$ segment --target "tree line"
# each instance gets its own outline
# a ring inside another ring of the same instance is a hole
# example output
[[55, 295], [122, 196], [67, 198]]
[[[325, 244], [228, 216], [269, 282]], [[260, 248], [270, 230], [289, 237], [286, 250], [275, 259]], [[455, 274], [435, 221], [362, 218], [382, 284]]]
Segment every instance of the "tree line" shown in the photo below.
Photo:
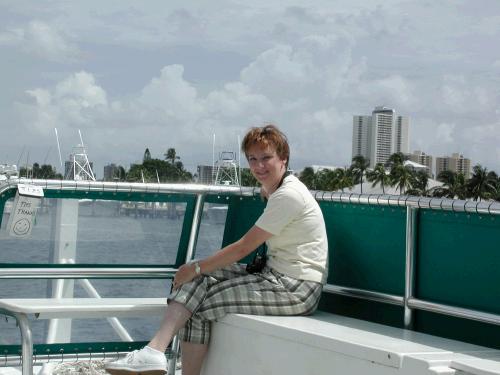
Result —
[[55, 168], [49, 164], [42, 164], [40, 167], [40, 163], [34, 163], [31, 168], [27, 167], [21, 167], [19, 171], [19, 176], [24, 176], [35, 179], [63, 179], [63, 176], [59, 173], [57, 173]]
[[168, 148], [166, 152], [163, 155], [165, 159], [152, 158], [149, 148], [146, 148], [143, 158], [142, 163], [138, 164], [132, 164], [129, 170], [127, 171], [121, 166], [118, 167], [112, 179], [116, 181], [141, 182], [187, 182], [193, 180], [193, 175], [185, 169], [180, 157], [174, 148]]
[[[351, 189], [359, 183], [362, 194], [364, 184], [371, 183], [372, 187], [380, 186], [384, 195], [387, 187], [396, 187], [400, 194], [429, 197], [442, 197], [454, 199], [491, 200], [500, 201], [500, 176], [477, 163], [473, 168], [471, 177], [467, 179], [463, 174], [450, 171], [443, 171], [437, 176], [437, 180], [443, 182], [441, 186], [429, 187], [429, 176], [425, 170], [415, 170], [412, 166], [403, 164], [408, 159], [403, 153], [393, 153], [385, 164], [377, 163], [373, 169], [369, 169], [369, 161], [362, 156], [353, 157], [350, 167], [331, 169], [321, 169], [315, 172], [312, 167], [305, 167], [298, 177], [310, 190], [335, 191], [343, 191]], [[180, 157], [174, 148], [170, 148], [163, 154], [164, 159], [152, 158], [150, 150], [146, 148], [143, 157], [142, 163], [132, 164], [128, 172], [122, 165], [116, 168], [112, 177], [113, 181], [142, 182], [192, 182], [195, 176], [185, 169]], [[26, 176], [37, 179], [63, 179], [62, 175], [56, 172], [55, 168], [50, 165], [34, 163], [31, 168], [20, 167], [20, 176]], [[248, 168], [241, 168], [241, 186], [255, 186], [259, 185]]]
[[[164, 154], [164, 160], [152, 158], [149, 149], [146, 148], [144, 155], [142, 164], [133, 164], [128, 172], [119, 165], [116, 180], [134, 182], [157, 182], [158, 180], [161, 182], [193, 182], [197, 177], [185, 169], [180, 157], [174, 148], [169, 148]], [[258, 182], [253, 176], [248, 168], [241, 168], [240, 174], [241, 176], [241, 185], [246, 186], [258, 186]]]
[[299, 179], [310, 189], [328, 191], [345, 191], [345, 189], [352, 189], [355, 185], [360, 184], [360, 192], [363, 193], [363, 185], [370, 182], [372, 187], [380, 186], [384, 195], [387, 187], [396, 187], [400, 194], [429, 197], [444, 197], [454, 199], [493, 200], [500, 201], [500, 177], [493, 171], [489, 171], [479, 164], [474, 166], [471, 177], [467, 179], [463, 174], [450, 171], [443, 171], [437, 176], [437, 180], [443, 183], [442, 186], [429, 187], [429, 174], [423, 170], [415, 170], [412, 166], [403, 164], [408, 159], [403, 153], [396, 153], [391, 155], [385, 164], [377, 163], [373, 169], [369, 169], [369, 161], [362, 156], [357, 156], [352, 159], [352, 163], [349, 167], [332, 169], [322, 169], [315, 172], [312, 167], [306, 167], [299, 175]]

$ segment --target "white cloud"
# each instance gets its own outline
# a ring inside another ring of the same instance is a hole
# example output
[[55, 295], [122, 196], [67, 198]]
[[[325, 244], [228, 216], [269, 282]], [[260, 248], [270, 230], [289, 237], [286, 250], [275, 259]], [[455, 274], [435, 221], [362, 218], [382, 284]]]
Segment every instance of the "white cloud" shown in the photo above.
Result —
[[358, 87], [353, 86], [350, 88], [356, 90], [361, 97], [361, 98], [368, 102], [373, 101], [373, 97], [378, 99], [379, 103], [388, 105], [390, 107], [397, 108], [400, 113], [405, 112], [411, 109], [415, 102], [415, 95], [411, 81], [399, 75], [393, 74], [382, 78], [380, 78], [371, 80], [366, 78], [362, 81], [358, 83]]
[[441, 89], [442, 103], [455, 113], [461, 115], [469, 113], [474, 113], [483, 114], [493, 112], [497, 107], [498, 99], [500, 96], [500, 92], [494, 88], [496, 83], [488, 82], [478, 85], [478, 82], [460, 75], [445, 75]]
[[161, 71], [160, 77], [153, 78], [149, 84], [144, 87], [138, 100], [145, 108], [147, 110], [152, 107], [162, 113], [164, 119], [190, 122], [198, 117], [200, 111], [197, 94], [197, 90], [183, 78], [184, 68], [180, 65], [165, 66]]
[[249, 123], [262, 121], [262, 118], [271, 113], [273, 106], [269, 99], [263, 95], [252, 92], [248, 86], [240, 82], [233, 82], [225, 85], [223, 90], [215, 90], [208, 95], [204, 105], [207, 114], [211, 114], [221, 119], [230, 119], [234, 121], [245, 118]]
[[51, 90], [38, 88], [31, 90], [27, 90], [27, 94], [35, 100], [34, 105], [26, 104], [22, 105], [22, 110], [27, 111], [27, 115], [30, 120], [29, 124], [33, 124], [41, 134], [52, 130], [54, 127], [67, 128], [82, 126], [95, 126], [95, 118], [98, 113], [106, 110], [107, 106], [107, 98], [106, 93], [101, 87], [97, 85], [94, 78], [91, 74], [82, 71], [72, 75], [60, 82]]
[[[310, 62], [302, 60], [289, 45], [279, 45], [266, 51], [259, 55], [255, 61], [253, 62], [241, 72], [242, 82], [262, 92], [269, 92], [274, 93], [277, 88], [280, 92], [285, 86], [292, 87], [304, 84], [313, 80]], [[282, 91], [287, 96], [290, 92]]]
[[15, 28], [4, 31], [0, 33], [0, 45], [15, 46], [30, 54], [55, 62], [63, 62], [74, 61], [80, 53], [76, 45], [68, 41], [65, 35], [51, 25], [41, 21], [33, 20], [25, 26], [21, 28]]
[[[284, 128], [294, 145], [293, 163], [342, 164], [350, 162], [352, 114], [369, 114], [375, 105], [385, 105], [410, 118], [411, 147], [434, 155], [474, 149], [476, 159], [488, 148], [493, 156], [499, 140], [486, 134], [495, 132], [499, 117], [500, 90], [497, 71], [500, 66], [500, 56], [494, 43], [500, 35], [492, 14], [500, 9], [493, 1], [488, 8], [445, 2], [339, 0], [334, 5], [328, 0], [277, 3], [261, 0], [246, 2], [228, 0], [219, 5], [173, 1], [167, 4], [149, 3], [138, 8], [134, 2], [104, 3], [92, 0], [67, 5], [56, 0], [43, 15], [44, 19], [21, 25], [12, 24], [0, 33], [1, 50], [19, 48], [28, 53], [20, 63], [32, 77], [18, 75], [6, 87], [0, 105], [7, 115], [22, 92], [28, 92], [33, 101], [22, 104], [19, 123], [28, 128], [34, 124], [42, 133], [55, 126], [82, 127], [101, 151], [103, 161], [114, 146], [142, 152], [147, 145], [159, 151], [168, 145], [187, 150], [194, 163], [203, 162], [207, 155], [196, 156], [215, 131], [221, 143], [243, 133], [247, 126], [272, 121]], [[34, 11], [19, 6], [14, 13], [28, 19]], [[78, 45], [85, 45], [87, 59], [79, 60]], [[13, 68], [0, 60], [0, 70], [9, 75]], [[202, 60], [200, 51], [210, 51], [210, 61]], [[125, 59], [132, 54], [141, 55], [136, 59]], [[33, 55], [46, 59], [42, 65]], [[497, 158], [492, 167], [500, 170]], [[184, 56], [177, 55], [171, 51], [182, 51]], [[67, 74], [82, 69], [83, 73]]]
[[344, 82], [350, 75], [349, 71], [351, 67], [351, 43], [345, 38], [341, 38], [331, 35], [319, 35], [313, 34], [304, 37], [291, 44], [279, 44], [259, 54], [254, 61], [241, 71], [241, 81], [253, 90], [266, 96], [276, 103], [293, 103], [298, 101], [307, 103], [310, 108], [314, 110], [321, 108], [328, 107], [342, 89]]

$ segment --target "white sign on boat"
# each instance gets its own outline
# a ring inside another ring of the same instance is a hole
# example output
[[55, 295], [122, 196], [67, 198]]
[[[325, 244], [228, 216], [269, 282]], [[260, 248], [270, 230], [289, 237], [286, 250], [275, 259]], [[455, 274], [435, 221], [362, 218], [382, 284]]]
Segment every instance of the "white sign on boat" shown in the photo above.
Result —
[[21, 238], [28, 237], [31, 233], [37, 210], [40, 205], [41, 199], [44, 196], [43, 187], [25, 184], [18, 184], [18, 188], [11, 213], [9, 217], [8, 226], [7, 226], [10, 236]]

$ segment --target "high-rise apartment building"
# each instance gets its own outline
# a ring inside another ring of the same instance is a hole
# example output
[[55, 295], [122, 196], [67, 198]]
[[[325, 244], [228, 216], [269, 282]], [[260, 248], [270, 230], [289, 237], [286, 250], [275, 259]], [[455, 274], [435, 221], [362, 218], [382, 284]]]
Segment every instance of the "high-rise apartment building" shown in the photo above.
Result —
[[433, 177], [432, 173], [433, 169], [433, 157], [419, 150], [417, 150], [412, 153], [408, 154], [409, 160], [414, 161], [412, 162], [418, 163], [427, 167], [428, 176]]
[[436, 177], [443, 171], [448, 170], [457, 173], [461, 173], [468, 179], [471, 175], [471, 162], [469, 158], [464, 158], [462, 154], [457, 153], [453, 153], [451, 157], [446, 156], [440, 157], [436, 157]]
[[353, 116], [353, 124], [352, 157], [361, 155], [370, 161], [370, 167], [372, 168], [378, 163], [385, 163], [391, 154], [399, 152], [409, 154], [409, 118], [404, 116], [397, 116], [395, 110], [380, 106], [374, 109], [371, 116]]

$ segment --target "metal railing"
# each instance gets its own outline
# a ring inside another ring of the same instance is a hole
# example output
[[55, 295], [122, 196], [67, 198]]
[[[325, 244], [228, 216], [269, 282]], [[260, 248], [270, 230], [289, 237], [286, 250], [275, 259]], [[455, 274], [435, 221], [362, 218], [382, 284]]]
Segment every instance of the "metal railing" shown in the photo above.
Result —
[[[448, 199], [392, 195], [367, 195], [351, 193], [311, 191], [316, 200], [342, 203], [397, 207], [406, 207], [406, 234], [405, 287], [403, 296], [395, 295], [331, 284], [325, 285], [324, 292], [404, 307], [404, 328], [411, 328], [413, 324], [413, 310], [421, 310], [493, 324], [500, 325], [500, 315], [421, 300], [414, 297], [415, 270], [416, 216], [419, 209], [425, 209], [469, 213], [483, 215], [500, 215], [500, 202], [469, 201]], [[197, 196], [194, 218], [191, 229], [186, 260], [191, 259], [196, 243], [204, 200], [207, 194], [217, 194], [247, 196], [256, 196], [259, 192], [259, 188], [189, 184], [142, 184], [138, 183], [79, 181], [22, 180], [0, 184], [0, 196], [9, 189], [16, 188], [17, 183], [31, 183], [48, 189], [80, 191], [104, 191], [108, 192], [193, 194]], [[176, 270], [175, 268], [139, 268], [135, 267], [119, 268], [61, 268], [53, 269], [16, 267], [8, 269], [0, 269], [0, 278], [29, 278], [36, 273], [36, 277], [60, 278], [113, 277], [131, 276], [136, 277], [171, 277]]]
[[36, 267], [27, 267], [18, 266], [10, 268], [0, 268], [0, 279], [72, 279], [101, 278], [168, 278], [174, 276], [178, 268], [168, 267], [150, 267], [152, 268], [129, 266], [131, 267], [118, 267], [114, 268], [106, 267], [60, 267], [56, 268]]
[[[219, 194], [254, 194], [254, 189], [246, 189], [222, 186], [216, 188], [199, 185], [181, 186], [180, 191], [178, 185], [170, 185], [107, 183], [64, 181], [29, 180], [31, 181], [19, 181], [15, 183], [8, 183], [0, 186], [0, 198], [8, 190], [17, 188], [17, 183], [30, 183], [41, 186], [47, 189], [89, 191], [131, 192], [158, 193], [183, 193], [196, 194], [196, 201], [190, 230], [185, 263], [189, 262], [193, 256], [198, 236], [204, 200], [207, 191]], [[54, 268], [38, 267], [18, 267], [0, 269], [0, 278], [9, 279], [31, 279], [35, 278], [58, 279], [86, 279], [90, 277], [109, 278], [119, 278], [128, 277], [141, 278], [164, 277], [172, 278], [178, 269], [170, 267], [63, 267]], [[33, 356], [32, 347], [25, 342], [31, 342], [31, 331], [24, 320], [16, 318], [23, 333], [22, 362], [23, 374], [32, 374]], [[167, 374], [175, 374], [176, 358], [179, 351], [179, 338], [175, 336], [171, 345], [171, 349], [175, 359], [169, 362]], [[29, 337], [24, 337], [28, 331]], [[121, 337], [127, 336], [122, 332]]]
[[404, 325], [405, 329], [412, 329], [414, 322], [413, 310], [423, 310], [435, 313], [467, 319], [490, 324], [500, 325], [500, 315], [488, 313], [477, 310], [442, 304], [415, 298], [414, 294], [415, 276], [416, 217], [417, 213], [420, 208], [435, 210], [491, 215], [500, 215], [500, 203], [495, 201], [491, 202], [476, 202], [446, 199], [405, 196], [379, 195], [367, 195], [340, 193], [328, 193], [315, 191], [314, 195], [317, 200], [370, 205], [381, 205], [401, 207], [406, 207], [406, 236], [405, 281], [404, 296], [381, 293], [368, 290], [330, 284], [325, 285], [324, 292], [387, 304], [398, 305], [404, 307]]
[[0, 195], [10, 189], [17, 189], [17, 185], [21, 183], [26, 184], [32, 184], [46, 189], [68, 191], [108, 192], [115, 193], [123, 192], [126, 193], [159, 193], [163, 194], [167, 193], [182, 194], [230, 194], [246, 196], [251, 196], [255, 195], [260, 191], [259, 188], [221, 185], [183, 184], [172, 183], [168, 184], [162, 183], [139, 183], [117, 182], [81, 181], [59, 180], [23, 179], [17, 180], [6, 180], [0, 184]]

